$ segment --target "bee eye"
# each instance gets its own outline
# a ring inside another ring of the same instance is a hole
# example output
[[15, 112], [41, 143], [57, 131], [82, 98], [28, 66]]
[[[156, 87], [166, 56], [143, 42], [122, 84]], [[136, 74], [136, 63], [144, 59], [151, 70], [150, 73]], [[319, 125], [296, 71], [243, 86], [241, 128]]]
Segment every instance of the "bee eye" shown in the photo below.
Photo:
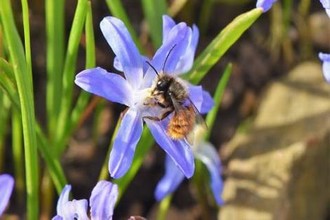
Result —
[[168, 82], [166, 81], [161, 80], [157, 82], [157, 89], [161, 91], [165, 91], [168, 87]]

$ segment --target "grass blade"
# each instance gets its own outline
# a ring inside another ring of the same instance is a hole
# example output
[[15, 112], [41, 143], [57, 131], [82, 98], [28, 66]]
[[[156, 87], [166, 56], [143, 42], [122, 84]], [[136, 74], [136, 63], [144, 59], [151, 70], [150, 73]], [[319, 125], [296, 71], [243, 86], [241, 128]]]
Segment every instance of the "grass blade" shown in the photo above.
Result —
[[3, 25], [4, 33], [6, 42], [11, 60], [14, 67], [14, 71], [21, 108], [22, 123], [24, 140], [25, 162], [26, 175], [27, 195], [27, 219], [38, 219], [39, 205], [39, 200], [38, 196], [39, 184], [37, 145], [35, 127], [35, 121], [34, 103], [32, 85], [32, 75], [27, 66], [26, 59], [25, 59], [23, 46], [16, 28], [10, 2], [9, 0], [3, 0], [0, 9], [1, 20]]
[[209, 113], [208, 113], [205, 121], [208, 126], [208, 131], [205, 137], [206, 140], [208, 140], [210, 135], [210, 130], [211, 132], [219, 109], [221, 104], [224, 92], [229, 80], [232, 70], [232, 64], [228, 64], [217, 86], [213, 99], [215, 101], [215, 105], [214, 106]]
[[88, 5], [88, 0], [79, 0], [77, 6], [71, 29], [65, 61], [63, 79], [62, 78], [63, 90], [61, 100], [60, 110], [57, 124], [56, 143], [55, 141], [57, 155], [60, 155], [63, 151], [65, 146], [58, 145], [59, 140], [61, 140], [65, 135], [67, 123], [69, 122], [70, 112], [72, 105], [72, 96], [74, 85], [75, 64], [76, 64], [79, 45], [85, 21]]
[[239, 38], [259, 17], [262, 13], [262, 8], [256, 8], [237, 17], [219, 33], [216, 37], [199, 56], [196, 60], [191, 70], [185, 77], [192, 83], [197, 84], [206, 74], [213, 66], [224, 54]]
[[49, 136], [51, 140], [53, 139], [52, 135], [57, 127], [56, 127], [60, 106], [62, 95], [61, 96], [62, 90], [63, 64], [64, 62], [64, 0], [45, 0], [46, 32], [46, 39], [47, 45], [46, 49], [47, 55], [46, 54], [47, 63], [46, 61], [47, 75], [46, 98], [46, 106], [48, 130]]
[[156, 0], [158, 1], [152, 0], [142, 0], [142, 6], [147, 23], [149, 28], [149, 32], [153, 43], [154, 48], [158, 48], [161, 45], [162, 41], [162, 15], [167, 14], [167, 8], [166, 1], [164, 0]]

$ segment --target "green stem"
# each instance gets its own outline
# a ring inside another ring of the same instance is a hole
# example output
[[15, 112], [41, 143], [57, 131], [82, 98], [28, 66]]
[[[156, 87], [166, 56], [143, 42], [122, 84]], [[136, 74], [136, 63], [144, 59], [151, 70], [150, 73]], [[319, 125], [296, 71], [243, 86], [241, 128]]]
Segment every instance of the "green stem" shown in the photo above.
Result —
[[160, 202], [159, 209], [157, 215], [157, 220], [165, 220], [166, 218], [167, 213], [170, 207], [171, 202], [172, 198], [172, 194], [171, 194], [167, 196]]

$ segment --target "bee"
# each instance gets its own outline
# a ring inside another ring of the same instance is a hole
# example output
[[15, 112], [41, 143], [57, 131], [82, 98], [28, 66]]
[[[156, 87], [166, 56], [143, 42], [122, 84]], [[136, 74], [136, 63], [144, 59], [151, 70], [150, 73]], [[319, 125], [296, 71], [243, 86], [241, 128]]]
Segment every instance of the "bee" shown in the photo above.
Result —
[[[169, 137], [175, 140], [185, 139], [191, 144], [192, 133], [197, 125], [201, 125], [206, 128], [206, 125], [204, 120], [195, 106], [189, 97], [188, 89], [184, 82], [178, 78], [172, 75], [167, 74], [162, 70], [159, 74], [157, 71], [149, 62], [148, 63], [153, 69], [157, 75], [157, 77], [152, 87], [150, 95], [152, 102], [149, 101], [144, 104], [149, 105], [157, 105], [164, 110], [163, 114], [158, 117], [149, 116], [145, 116], [145, 118], [157, 121], [160, 121], [164, 119], [172, 113], [174, 113], [170, 120], [167, 127], [167, 133]], [[168, 55], [167, 56], [163, 65], [165, 65]], [[168, 52], [170, 53], [173, 48]]]

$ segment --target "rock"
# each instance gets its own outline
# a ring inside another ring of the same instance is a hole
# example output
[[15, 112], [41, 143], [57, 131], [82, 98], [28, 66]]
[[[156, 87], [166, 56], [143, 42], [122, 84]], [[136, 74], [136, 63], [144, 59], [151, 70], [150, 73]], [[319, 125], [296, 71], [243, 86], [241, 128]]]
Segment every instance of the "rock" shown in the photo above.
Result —
[[227, 165], [226, 177], [223, 196], [225, 203], [219, 213], [219, 219], [224, 220], [289, 220], [294, 219], [303, 220], [326, 219], [330, 205], [330, 91], [330, 85], [323, 81], [320, 64], [308, 62], [300, 65], [290, 72], [287, 77], [271, 84], [267, 90], [260, 104], [259, 111], [251, 126], [245, 134], [239, 133], [223, 148], [222, 154], [223, 160]]

